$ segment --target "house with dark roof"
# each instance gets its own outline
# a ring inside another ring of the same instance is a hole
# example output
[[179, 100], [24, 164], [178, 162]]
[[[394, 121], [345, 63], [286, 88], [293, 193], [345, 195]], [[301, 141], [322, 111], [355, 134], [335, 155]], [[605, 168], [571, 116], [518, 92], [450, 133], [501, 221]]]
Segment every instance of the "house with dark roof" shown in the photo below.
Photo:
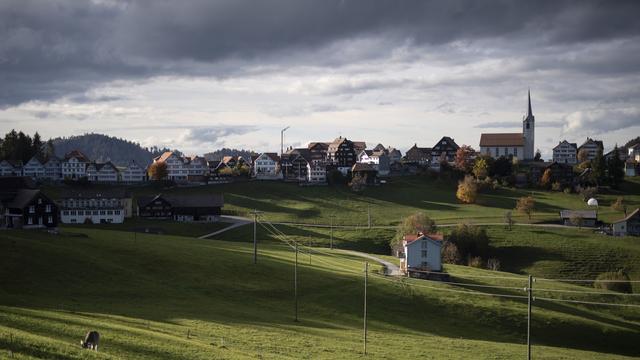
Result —
[[7, 228], [53, 228], [57, 227], [58, 221], [58, 213], [56, 204], [38, 189], [24, 188], [13, 188], [3, 187], [0, 196], [0, 208], [2, 208], [2, 213], [0, 216], [0, 227]]
[[0, 161], [0, 176], [6, 177], [7, 176], [23, 176], [23, 164], [21, 160], [11, 160], [5, 159]]
[[378, 172], [373, 165], [364, 163], [357, 163], [352, 166], [351, 172], [353, 177], [359, 176], [364, 179], [367, 185], [375, 185], [377, 182], [377, 176]]
[[614, 236], [625, 236], [629, 235], [634, 236], [640, 236], [640, 208], [638, 208], [623, 218], [619, 220], [612, 223], [612, 232]]
[[54, 181], [59, 181], [63, 179], [62, 174], [62, 162], [59, 158], [54, 155], [50, 155], [44, 164], [44, 168], [45, 172], [44, 177], [49, 180]]
[[334, 166], [338, 170], [345, 175], [350, 171], [352, 166], [356, 163], [357, 155], [356, 148], [353, 142], [340, 136], [330, 143], [327, 150], [327, 158], [328, 164]]
[[562, 223], [567, 226], [590, 227], [596, 226], [597, 220], [597, 212], [594, 210], [560, 210], [560, 218]]
[[368, 164], [372, 166], [377, 172], [378, 176], [385, 176], [389, 175], [390, 171], [390, 161], [389, 156], [384, 148], [381, 150], [364, 150], [359, 153], [357, 159], [357, 163], [364, 164]]
[[167, 219], [184, 222], [213, 222], [218, 221], [221, 214], [221, 210], [224, 204], [224, 199], [222, 194], [210, 194], [188, 195], [184, 194], [180, 195], [167, 195], [159, 194], [152, 197], [141, 197], [137, 199], [137, 215], [144, 218]]
[[427, 147], [418, 147], [416, 142], [405, 154], [405, 161], [407, 162], [414, 163], [420, 165], [427, 165], [431, 160], [431, 155], [432, 149]]
[[443, 238], [442, 234], [428, 234], [416, 233], [418, 234], [404, 236], [402, 243], [403, 252], [399, 254], [400, 256], [400, 265], [401, 271], [408, 275], [414, 272], [430, 271], [434, 271], [438, 272], [442, 271], [441, 252], [443, 242]]
[[78, 150], [72, 150], [64, 156], [61, 162], [61, 174], [63, 179], [77, 179], [82, 178], [86, 176], [86, 168], [90, 161], [88, 157], [84, 154]]
[[446, 136], [438, 141], [431, 149], [431, 156], [432, 162], [439, 163], [443, 161], [450, 162], [454, 162], [455, 160], [456, 153], [459, 147], [455, 142], [453, 138]]
[[46, 159], [39, 155], [35, 155], [24, 165], [23, 170], [23, 176], [27, 176], [36, 179], [41, 179], [45, 177], [45, 168], [44, 164], [46, 163]]
[[123, 188], [113, 188], [111, 187], [98, 190], [86, 189], [66, 189], [62, 191], [57, 200], [58, 205], [60, 209], [60, 222], [67, 224], [83, 224], [87, 223], [91, 224], [104, 223], [123, 223], [125, 218], [133, 216], [131, 195]]
[[595, 140], [591, 138], [587, 137], [584, 143], [578, 147], [578, 153], [579, 155], [582, 151], [586, 157], [585, 159], [590, 161], [595, 159], [598, 153], [603, 153], [604, 149], [603, 142], [600, 140]]
[[92, 162], [87, 165], [86, 170], [86, 175], [88, 180], [92, 182], [110, 183], [114, 183], [118, 182], [120, 177], [120, 173], [114, 164], [109, 161], [105, 163], [100, 163]]

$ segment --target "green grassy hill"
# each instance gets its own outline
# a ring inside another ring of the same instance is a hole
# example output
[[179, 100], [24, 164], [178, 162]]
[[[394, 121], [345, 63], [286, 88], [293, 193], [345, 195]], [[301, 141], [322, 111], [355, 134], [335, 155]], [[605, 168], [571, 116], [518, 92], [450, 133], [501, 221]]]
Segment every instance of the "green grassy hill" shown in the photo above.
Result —
[[[301, 255], [299, 273], [299, 322], [293, 322], [293, 251], [281, 244], [261, 243], [259, 265], [252, 265], [252, 249], [249, 243], [207, 240], [161, 235], [147, 235], [81, 228], [58, 235], [24, 231], [0, 232], [0, 358], [33, 359], [186, 359], [236, 358], [295, 359], [306, 358], [345, 359], [362, 358], [362, 312], [363, 290], [362, 261], [315, 254], [309, 266], [307, 254]], [[526, 302], [522, 299], [471, 295], [479, 290], [522, 297], [525, 277], [453, 266], [448, 270], [458, 275], [452, 279], [469, 285], [457, 286], [415, 280], [399, 283], [371, 274], [369, 286], [369, 358], [506, 359], [525, 356]], [[537, 300], [534, 305], [532, 334], [535, 358], [616, 359], [640, 355], [640, 310], [632, 308], [608, 308]], [[86, 331], [95, 328], [102, 333], [101, 349], [97, 354], [81, 350], [77, 344]], [[581, 291], [585, 288], [546, 281], [544, 288]], [[612, 301], [610, 295], [587, 296], [591, 301]], [[480, 288], [472, 285], [506, 286], [510, 288]], [[563, 299], [578, 299], [582, 294], [570, 294]], [[540, 294], [536, 296], [556, 297], [561, 293]], [[624, 298], [616, 302], [633, 303], [634, 299]], [[515, 246], [504, 240], [504, 248]], [[510, 277], [505, 279], [473, 276]]]

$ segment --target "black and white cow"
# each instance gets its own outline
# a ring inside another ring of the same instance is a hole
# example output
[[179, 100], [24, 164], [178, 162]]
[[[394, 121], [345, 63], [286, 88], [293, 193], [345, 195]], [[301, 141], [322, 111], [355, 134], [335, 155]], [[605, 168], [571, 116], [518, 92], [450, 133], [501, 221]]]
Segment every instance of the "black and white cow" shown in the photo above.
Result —
[[86, 335], [84, 341], [80, 341], [82, 348], [86, 348], [91, 349], [97, 351], [100, 339], [100, 334], [96, 331], [89, 331]]

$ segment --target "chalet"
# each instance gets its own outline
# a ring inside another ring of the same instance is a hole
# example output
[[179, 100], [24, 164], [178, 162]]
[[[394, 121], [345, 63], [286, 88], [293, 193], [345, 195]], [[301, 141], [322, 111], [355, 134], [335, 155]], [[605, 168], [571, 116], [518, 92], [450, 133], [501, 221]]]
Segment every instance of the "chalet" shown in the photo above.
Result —
[[365, 179], [365, 183], [368, 185], [372, 185], [376, 184], [377, 180], [377, 175], [378, 171], [372, 165], [364, 163], [357, 163], [352, 166], [351, 172], [354, 177], [359, 176]]
[[450, 162], [456, 161], [455, 160], [456, 153], [459, 147], [452, 138], [446, 136], [438, 141], [438, 143], [431, 148], [431, 156], [432, 162], [439, 163], [443, 161]]
[[628, 147], [630, 148], [626, 149], [628, 150], [627, 155], [629, 159], [631, 159], [636, 162], [640, 162], [640, 143]]
[[188, 177], [189, 172], [189, 168], [188, 164], [186, 164], [184, 159], [175, 152], [171, 151], [167, 151], [153, 160], [154, 163], [165, 163], [167, 168], [167, 179], [175, 181], [186, 181]]
[[[289, 148], [285, 154], [281, 157], [281, 161], [280, 163], [285, 180], [301, 182], [326, 182], [326, 168], [322, 165], [320, 166], [314, 165], [311, 157], [311, 153], [308, 148]], [[319, 181], [317, 178], [319, 175], [323, 178]], [[312, 179], [314, 175], [316, 178]]]
[[46, 196], [39, 189], [29, 189], [24, 188], [20, 189], [16, 189], [12, 196], [2, 195], [1, 207], [4, 211], [0, 227], [9, 228], [52, 228], [57, 227], [58, 222], [57, 209], [56, 204]]
[[282, 175], [280, 164], [280, 157], [275, 153], [261, 153], [256, 159], [254, 163], [253, 171], [253, 175], [256, 179], [265, 180], [275, 180], [282, 179], [283, 173]]
[[23, 169], [21, 160], [2, 160], [0, 163], [0, 176], [6, 177], [7, 176], [22, 176]]
[[392, 147], [388, 147], [385, 152], [389, 159], [389, 164], [397, 163], [401, 162], [402, 158], [402, 154], [400, 150], [397, 149]]
[[153, 197], [138, 199], [138, 216], [147, 218], [166, 219], [172, 219], [176, 221], [187, 222], [213, 222], [219, 220], [224, 201], [223, 196], [219, 194], [185, 195], [164, 195], [160, 194]]
[[35, 155], [24, 165], [23, 170], [23, 176], [27, 176], [36, 179], [40, 179], [44, 178], [45, 174], [45, 167], [44, 165], [46, 161], [40, 155]]
[[638, 208], [632, 212], [624, 218], [614, 222], [612, 225], [612, 232], [614, 236], [625, 236], [629, 235], [634, 236], [640, 236], [640, 208]]
[[577, 164], [577, 143], [570, 143], [566, 140], [562, 140], [558, 145], [553, 148], [553, 161], [558, 163], [571, 164]]
[[327, 151], [327, 160], [329, 164], [334, 166], [345, 175], [350, 171], [352, 166], [356, 163], [357, 153], [353, 142], [345, 138], [339, 137], [329, 144]]
[[138, 183], [143, 182], [146, 178], [146, 174], [145, 169], [139, 166], [136, 162], [132, 160], [125, 168], [120, 171], [121, 176], [120, 180], [125, 183]]
[[597, 212], [594, 210], [560, 210], [560, 218], [563, 224], [567, 226], [590, 227], [596, 226], [597, 220]]
[[588, 137], [585, 142], [578, 148], [578, 154], [583, 151], [586, 155], [586, 160], [594, 160], [599, 152], [602, 153], [604, 149], [603, 142], [600, 140], [595, 140]]
[[405, 154], [405, 160], [408, 162], [416, 163], [419, 165], [427, 165], [431, 160], [431, 155], [432, 149], [424, 147], [418, 147], [416, 142], [414, 146], [409, 149]]
[[195, 177], [193, 178], [203, 177], [208, 174], [208, 167], [207, 162], [205, 158], [200, 156], [191, 156], [193, 157], [186, 158], [187, 162], [188, 174], [189, 177]]
[[77, 150], [73, 150], [65, 155], [61, 163], [61, 174], [63, 179], [77, 179], [81, 178], [86, 177], [86, 168], [90, 161], [86, 155], [81, 152]]
[[377, 171], [379, 176], [387, 176], [390, 171], [390, 162], [389, 157], [384, 150], [362, 150], [358, 155], [357, 159], [357, 163], [368, 164], [372, 166]]
[[54, 155], [50, 155], [44, 164], [44, 168], [45, 172], [44, 177], [49, 180], [54, 181], [58, 181], [62, 180], [62, 163], [60, 159]]
[[110, 162], [102, 163], [91, 162], [87, 165], [86, 170], [86, 176], [88, 180], [93, 182], [110, 183], [117, 183], [120, 177], [119, 171], [114, 164]]
[[640, 175], [640, 162], [633, 160], [630, 157], [625, 163], [625, 175], [629, 177], [636, 176]]
[[419, 233], [416, 235], [408, 235], [404, 237], [402, 242], [403, 252], [401, 255], [400, 264], [401, 269], [405, 274], [409, 275], [414, 271], [436, 271], [438, 272], [442, 270], [441, 253], [443, 238], [442, 234], [423, 234]]
[[131, 218], [132, 212], [132, 206], [131, 197], [125, 189], [117, 188], [107, 188], [99, 190], [71, 189], [63, 192], [59, 197], [58, 202], [60, 209], [60, 221], [65, 224], [102, 223], [123, 223], [126, 216]]

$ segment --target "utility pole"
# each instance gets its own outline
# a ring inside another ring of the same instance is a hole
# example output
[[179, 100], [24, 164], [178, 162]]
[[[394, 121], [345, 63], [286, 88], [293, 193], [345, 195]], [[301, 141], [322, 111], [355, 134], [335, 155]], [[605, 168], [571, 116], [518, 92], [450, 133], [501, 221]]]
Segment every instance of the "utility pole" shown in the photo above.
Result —
[[253, 257], [253, 263], [257, 265], [257, 229], [258, 215], [263, 212], [256, 210], [258, 209], [254, 209], [254, 211], [250, 213], [254, 215], [253, 230], [253, 242], [254, 246]]
[[286, 130], [290, 128], [290, 126], [287, 126], [281, 130], [281, 151], [280, 155], [282, 158], [283, 152], [283, 147], [284, 133]]
[[368, 262], [365, 262], [365, 266], [364, 287], [364, 314], [363, 321], [364, 319], [363, 329], [364, 351], [365, 356], [367, 353], [367, 292], [368, 270]]
[[532, 299], [532, 290], [533, 280], [531, 275], [529, 275], [528, 280], [528, 285], [527, 289], [528, 295], [528, 310], [527, 333], [527, 360], [531, 360], [531, 344], [530, 340], [531, 330], [531, 321]]
[[372, 225], [371, 217], [370, 204], [368, 207], [368, 228], [371, 229]]
[[294, 288], [295, 308], [295, 317], [294, 321], [298, 323], [298, 302], [297, 281], [297, 277], [298, 257], [298, 243], [297, 241], [293, 244], [295, 244], [295, 255], [294, 276]]

